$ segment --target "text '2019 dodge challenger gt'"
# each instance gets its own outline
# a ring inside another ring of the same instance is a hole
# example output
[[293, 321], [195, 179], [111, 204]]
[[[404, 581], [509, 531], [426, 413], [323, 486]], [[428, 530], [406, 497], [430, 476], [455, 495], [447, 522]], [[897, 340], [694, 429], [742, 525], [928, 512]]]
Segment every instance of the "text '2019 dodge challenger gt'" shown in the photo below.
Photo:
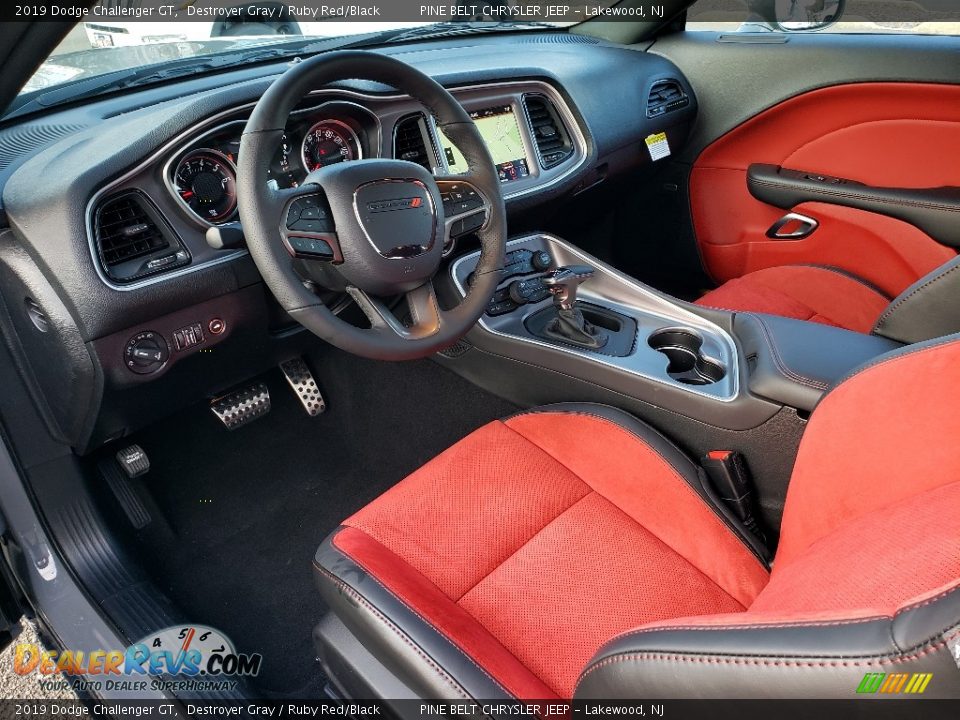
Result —
[[[0, 426], [1, 676], [11, 716], [386, 715], [399, 718], [456, 717], [957, 717], [960, 697], [960, 13], [952, 3], [819, 0], [365, 3], [106, 0], [10, 6], [0, 12]], [[23, 616], [40, 637], [16, 636]]]

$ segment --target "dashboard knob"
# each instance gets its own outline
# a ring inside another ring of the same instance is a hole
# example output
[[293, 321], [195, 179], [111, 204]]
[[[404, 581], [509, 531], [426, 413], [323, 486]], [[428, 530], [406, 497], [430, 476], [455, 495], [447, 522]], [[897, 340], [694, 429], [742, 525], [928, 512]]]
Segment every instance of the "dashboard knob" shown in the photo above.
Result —
[[137, 374], [149, 374], [159, 371], [166, 363], [169, 358], [169, 348], [163, 336], [153, 331], [142, 331], [128, 340], [124, 350], [124, 362], [128, 369]]
[[525, 293], [526, 289], [522, 281], [516, 280], [510, 284], [508, 291], [510, 299], [518, 305], [526, 304], [529, 300]]
[[545, 250], [541, 250], [534, 252], [531, 258], [531, 264], [535, 270], [541, 272], [549, 269], [552, 263], [552, 258], [549, 252]]

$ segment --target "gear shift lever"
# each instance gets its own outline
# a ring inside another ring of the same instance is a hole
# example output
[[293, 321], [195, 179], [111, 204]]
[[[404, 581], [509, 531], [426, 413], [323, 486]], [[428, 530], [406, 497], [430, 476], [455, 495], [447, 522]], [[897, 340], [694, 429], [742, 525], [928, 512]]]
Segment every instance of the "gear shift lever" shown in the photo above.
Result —
[[543, 282], [550, 290], [553, 295], [554, 306], [558, 316], [548, 324], [544, 331], [547, 335], [568, 343], [592, 349], [596, 349], [604, 346], [608, 338], [599, 332], [597, 328], [586, 320], [582, 312], [576, 305], [577, 292], [581, 283], [593, 277], [595, 269], [586, 265], [575, 265], [558, 268], [543, 278]]
[[554, 298], [554, 303], [559, 309], [572, 310], [575, 306], [577, 290], [580, 284], [589, 279], [595, 274], [595, 269], [587, 265], [561, 266], [544, 277], [543, 282], [550, 290]]

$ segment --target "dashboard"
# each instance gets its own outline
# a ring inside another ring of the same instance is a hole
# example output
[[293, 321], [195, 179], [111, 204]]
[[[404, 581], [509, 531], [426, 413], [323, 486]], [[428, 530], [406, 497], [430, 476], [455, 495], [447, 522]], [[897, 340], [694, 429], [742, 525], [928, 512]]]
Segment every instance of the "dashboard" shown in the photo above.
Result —
[[[310, 172], [333, 164], [384, 155], [379, 136], [381, 123], [376, 115], [358, 103], [333, 100], [313, 109], [300, 111], [291, 121], [273, 158], [268, 177], [281, 188], [299, 187]], [[545, 171], [585, 151], [571, 139], [581, 137], [569, 132], [560, 114], [571, 118], [569, 108], [545, 97], [517, 96], [506, 103], [470, 112], [490, 151], [502, 183], [512, 183], [537, 175], [536, 158], [540, 158]], [[206, 132], [170, 159], [164, 172], [169, 187], [188, 212], [202, 222], [216, 224], [236, 220], [236, 169], [244, 120], [236, 120]], [[399, 122], [393, 134], [393, 148], [387, 148], [395, 158], [410, 159], [436, 171], [454, 175], [466, 173], [466, 161], [459, 149], [423, 113]], [[423, 144], [411, 143], [410, 133], [422, 135]], [[549, 144], [549, 149], [537, 154], [530, 148], [528, 137], [539, 150]], [[532, 106], [539, 122], [535, 128], [529, 113]]]
[[[250, 103], [225, 111], [189, 129], [136, 168], [107, 185], [92, 197], [88, 206], [88, 242], [102, 282], [118, 290], [127, 291], [194, 272], [234, 257], [207, 244], [207, 229], [237, 223], [236, 169], [242, 133], [252, 107]], [[404, 95], [323, 89], [310, 94], [291, 114], [264, 181], [285, 188], [300, 186], [311, 171], [333, 164], [369, 158], [394, 158], [415, 162], [437, 175], [456, 177], [466, 171], [466, 160], [417, 100]], [[554, 85], [537, 79], [486, 84], [452, 90], [474, 119], [493, 156], [507, 200], [540, 192], [577, 171], [587, 161], [589, 150], [587, 135], [569, 104]], [[462, 197], [455, 190], [444, 197], [444, 215], [453, 232], [444, 254], [453, 252], [457, 241], [480, 228], [486, 220], [474, 198]], [[302, 219], [300, 230], [311, 231], [311, 218]], [[132, 226], [141, 232], [131, 236], [128, 231]]]
[[[237, 229], [236, 166], [243, 129], [257, 101], [285, 66], [274, 63], [202, 75], [65, 108], [0, 131], [0, 181], [6, 228], [0, 226], [0, 292], [11, 311], [6, 334], [19, 338], [22, 362], [34, 367], [35, 396], [46, 399], [51, 426], [74, 447], [88, 450], [264, 370], [304, 337], [272, 303], [255, 266], [243, 246], [218, 246], [207, 237]], [[558, 33], [514, 33], [498, 36], [440, 40], [379, 50], [418, 67], [449, 89], [475, 120], [496, 164], [510, 221], [533, 214], [549, 218], [550, 208], [579, 203], [589, 212], [588, 190], [654, 163], [645, 139], [664, 134], [675, 153], [680, 151], [698, 110], [692, 88], [672, 62], [642, 50]], [[310, 92], [292, 113], [263, 182], [293, 188], [317, 167], [369, 158], [397, 158], [417, 163], [438, 176], [455, 176], [464, 170], [464, 158], [418, 101], [380, 84], [354, 80]], [[451, 258], [476, 247], [470, 235], [484, 224], [483, 210], [469, 194], [457, 193], [455, 181], [443, 202], [453, 241], [444, 251]], [[145, 340], [156, 344], [160, 362], [147, 368], [131, 366], [130, 348]], [[671, 104], [666, 111], [652, 106], [665, 96]], [[312, 222], [309, 208], [299, 221]]]

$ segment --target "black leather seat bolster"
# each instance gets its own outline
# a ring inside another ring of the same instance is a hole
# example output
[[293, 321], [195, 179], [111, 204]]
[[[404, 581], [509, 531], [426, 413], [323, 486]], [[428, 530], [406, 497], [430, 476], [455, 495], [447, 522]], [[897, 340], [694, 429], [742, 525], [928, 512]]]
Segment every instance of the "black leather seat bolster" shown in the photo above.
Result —
[[939, 337], [960, 331], [960, 314], [956, 311], [960, 300], [960, 255], [917, 280], [894, 299], [878, 320], [873, 333], [905, 343], [915, 343]]
[[901, 347], [900, 343], [888, 339], [821, 324], [757, 313], [736, 313], [733, 328], [750, 363], [749, 388], [753, 394], [802, 410], [812, 411], [824, 394], [851, 371], [874, 358]]
[[315, 579], [322, 595], [331, 610], [376, 658], [419, 697], [456, 701], [468, 699], [509, 700], [513, 697], [468, 656], [431, 625], [349, 557], [337, 549], [331, 542], [341, 527], [325, 539], [316, 553], [314, 563]]
[[649, 697], [678, 698], [856, 698], [855, 692], [866, 673], [933, 673], [923, 697], [960, 699], [960, 672], [953, 655], [960, 640], [960, 587], [956, 587], [905, 609], [890, 617], [843, 620], [749, 624], [749, 613], [738, 624], [734, 615], [729, 626], [675, 626], [637, 631], [616, 638], [601, 648], [582, 673], [574, 697], [606, 699]]

